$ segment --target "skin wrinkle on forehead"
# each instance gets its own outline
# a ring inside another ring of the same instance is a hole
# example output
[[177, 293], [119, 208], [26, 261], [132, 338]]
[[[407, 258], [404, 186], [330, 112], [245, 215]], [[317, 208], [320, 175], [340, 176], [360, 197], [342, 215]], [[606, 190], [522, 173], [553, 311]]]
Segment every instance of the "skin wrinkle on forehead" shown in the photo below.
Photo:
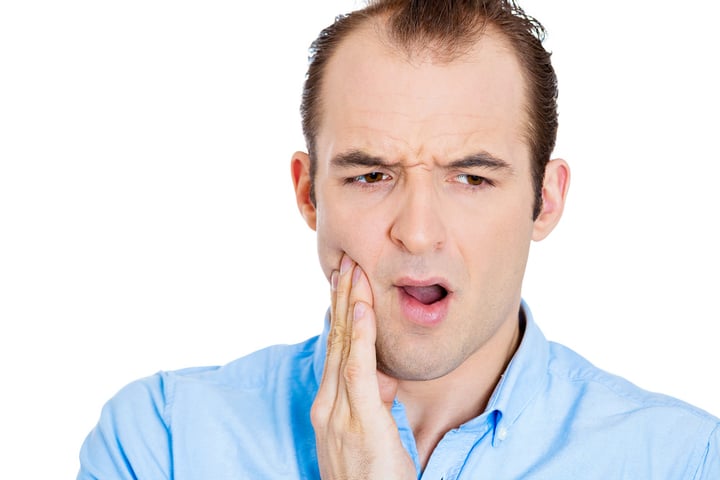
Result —
[[515, 170], [510, 164], [490, 153], [482, 151], [467, 155], [455, 160], [439, 160], [434, 157], [427, 161], [418, 161], [411, 163], [403, 159], [396, 162], [388, 162], [383, 158], [366, 153], [360, 150], [353, 150], [335, 155], [329, 163], [333, 166], [340, 169], [349, 168], [357, 168], [361, 167], [374, 168], [401, 169], [406, 170], [418, 167], [422, 167], [429, 171], [433, 170], [436, 166], [443, 170], [466, 169], [487, 169], [493, 171], [500, 171], [508, 175], [515, 175]]
[[[426, 169], [430, 169], [432, 164], [443, 166], [451, 159], [461, 157], [467, 152], [481, 150], [486, 138], [491, 138], [495, 135], [494, 128], [488, 130], [478, 131], [471, 129], [457, 129], [457, 118], [467, 119], [470, 124], [491, 117], [495, 112], [458, 114], [457, 112], [434, 112], [429, 118], [420, 118], [413, 114], [391, 110], [387, 111], [357, 108], [357, 123], [350, 119], [351, 123], [343, 128], [346, 135], [348, 150], [383, 151], [387, 158], [398, 159], [405, 169], [415, 165], [424, 165]], [[417, 130], [411, 135], [398, 136], [391, 131], [370, 126], [377, 115], [383, 118], [397, 116], [399, 121], [418, 126]], [[522, 128], [514, 135], [521, 147], [511, 150], [508, 160], [517, 163], [518, 158], [529, 156], [529, 148]], [[454, 128], [438, 132], [437, 125], [442, 126], [444, 116], [454, 121]], [[330, 144], [327, 153], [343, 149], [344, 146]], [[412, 98], [412, 96], [399, 94], [394, 97]], [[348, 99], [352, 104], [355, 99]], [[431, 134], [426, 136], [425, 130]]]
[[[377, 158], [374, 162], [366, 161], [349, 162], [347, 157], [354, 156], [375, 157], [371, 152], [376, 149], [387, 151], [386, 143], [394, 151], [409, 150], [408, 141], [393, 136], [382, 130], [375, 130], [371, 128], [358, 127], [358, 130], [367, 130], [371, 132], [377, 131], [378, 135], [371, 135], [367, 138], [374, 140], [384, 135], [390, 142], [380, 142], [380, 147], [360, 148], [348, 148], [347, 151], [332, 155], [329, 164], [338, 167], [342, 163], [354, 163], [358, 166], [380, 166], [393, 167], [400, 166], [408, 168], [418, 165], [425, 165], [428, 169], [433, 164], [442, 168], [450, 166], [461, 168], [479, 167], [468, 162], [463, 165], [458, 164], [460, 158], [465, 159], [484, 156], [494, 160], [496, 164], [495, 166], [488, 162], [481, 167], [497, 170], [501, 167], [512, 175], [517, 173], [511, 164], [501, 159], [496, 155], [478, 148], [468, 147], [473, 136], [463, 131], [435, 135], [431, 140], [446, 138], [451, 140], [446, 143], [453, 144], [452, 139], [459, 137], [465, 139], [459, 147], [454, 147], [452, 151], [474, 150], [476, 153], [464, 154], [459, 154], [442, 152], [443, 148], [434, 148], [441, 151], [433, 154], [428, 158], [423, 160], [426, 156], [425, 151], [429, 149], [425, 142], [418, 146], [412, 154], [397, 153], [386, 156], [397, 160], [393, 161]], [[399, 148], [391, 144], [403, 144], [404, 148]], [[329, 150], [335, 150], [337, 146], [333, 145]], [[438, 142], [442, 145], [445, 142]], [[343, 162], [338, 161], [342, 158]]]
[[[471, 121], [480, 119], [487, 115], [492, 115], [492, 113], [470, 112], [462, 114], [450, 111], [446, 113], [439, 111], [432, 112], [432, 118], [419, 118], [416, 112], [411, 113], [407, 113], [403, 111], [388, 110], [380, 111], [358, 107], [355, 113], [357, 114], [370, 116], [379, 114], [397, 116], [408, 123], [421, 125], [432, 119], [442, 118], [446, 117], [452, 119], [462, 118]], [[445, 98], [439, 95], [434, 97], [427, 95], [423, 97], [412, 97], [408, 94], [394, 92], [391, 94], [379, 94], [389, 99], [390, 101], [391, 97], [410, 97], [415, 101], [425, 101], [432, 99], [441, 101]], [[454, 135], [466, 133], [467, 132], [452, 130], [445, 135]], [[375, 130], [370, 127], [363, 125], [355, 127], [350, 126], [346, 128], [368, 129]], [[400, 142], [405, 142], [408, 140], [401, 138], [393, 138]], [[384, 131], [378, 129], [377, 131], [384, 133]], [[349, 99], [352, 103], [353, 99]]]
[[[430, 38], [429, 43], [408, 45], [404, 47], [389, 35], [387, 24], [387, 15], [370, 18], [361, 24], [340, 43], [338, 50], [342, 49], [343, 44], [358, 36], [366, 35], [371, 32], [371, 36], [388, 56], [404, 62], [415, 69], [420, 69], [423, 65], [448, 66], [455, 64], [475, 65], [481, 63], [477, 55], [491, 49], [510, 56], [520, 65], [520, 60], [516, 51], [503, 32], [492, 24], [483, 24], [465, 48], [450, 52], [445, 50]], [[529, 114], [529, 87], [526, 70], [520, 67], [521, 88], [523, 100], [522, 117], [522, 126], [517, 133], [530, 154], [530, 141], [533, 137], [531, 130], [531, 120]], [[317, 131], [321, 133], [325, 115], [321, 101], [318, 110], [319, 121]], [[405, 116], [412, 123], [420, 123], [425, 120], [398, 112], [384, 112]], [[329, 59], [327, 69], [329, 70], [336, 60], [337, 52]], [[463, 115], [470, 120], [483, 116], [482, 113]], [[435, 117], [449, 116], [456, 117], [453, 113], [444, 114], [436, 112]], [[373, 114], [373, 112], [359, 108], [357, 112]], [[409, 143], [408, 139], [394, 138], [401, 143]], [[411, 95], [400, 92], [394, 95], [409, 97]], [[464, 132], [453, 132], [448, 135], [461, 134]], [[420, 152], [421, 146], [418, 146], [418, 158]], [[379, 132], [387, 135], [387, 132]]]

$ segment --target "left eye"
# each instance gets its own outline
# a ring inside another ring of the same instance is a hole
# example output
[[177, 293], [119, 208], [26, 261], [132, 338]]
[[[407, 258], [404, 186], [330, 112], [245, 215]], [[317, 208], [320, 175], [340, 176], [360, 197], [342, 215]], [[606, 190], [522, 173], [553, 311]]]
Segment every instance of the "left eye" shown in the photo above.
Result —
[[386, 179], [390, 177], [382, 172], [372, 172], [366, 174], [357, 176], [353, 178], [353, 181], [361, 183], [366, 183], [370, 184], [379, 182]]
[[489, 182], [486, 178], [476, 175], [465, 174], [461, 174], [456, 177], [459, 182], [462, 183], [474, 186], [479, 186]]

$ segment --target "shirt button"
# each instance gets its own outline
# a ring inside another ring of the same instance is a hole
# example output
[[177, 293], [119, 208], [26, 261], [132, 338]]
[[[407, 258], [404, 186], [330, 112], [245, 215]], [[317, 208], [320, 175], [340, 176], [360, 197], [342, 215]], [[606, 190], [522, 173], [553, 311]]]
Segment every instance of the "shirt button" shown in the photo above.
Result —
[[508, 432], [506, 428], [504, 427], [500, 427], [498, 430], [496, 435], [498, 440], [502, 441], [506, 439]]

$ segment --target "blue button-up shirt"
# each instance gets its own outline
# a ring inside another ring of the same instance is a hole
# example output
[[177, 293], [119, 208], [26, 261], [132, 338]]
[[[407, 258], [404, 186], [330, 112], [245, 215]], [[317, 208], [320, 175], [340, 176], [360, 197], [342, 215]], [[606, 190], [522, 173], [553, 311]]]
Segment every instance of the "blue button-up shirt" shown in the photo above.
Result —
[[[525, 327], [523, 340], [482, 414], [444, 435], [432, 454], [425, 469], [421, 473], [413, 435], [400, 402], [391, 407], [403, 442], [418, 467], [418, 478], [435, 480], [472, 479], [626, 479], [630, 480], [691, 479], [720, 480], [720, 420], [703, 411], [666, 396], [646, 392], [624, 380], [600, 370], [566, 347], [546, 341], [524, 305]], [[98, 426], [90, 433], [81, 450], [81, 469], [77, 479], [213, 480], [232, 479], [319, 479], [314, 434], [308, 415], [323, 371], [327, 328], [323, 334], [298, 345], [269, 347], [224, 366], [165, 372], [129, 384], [105, 405]]]

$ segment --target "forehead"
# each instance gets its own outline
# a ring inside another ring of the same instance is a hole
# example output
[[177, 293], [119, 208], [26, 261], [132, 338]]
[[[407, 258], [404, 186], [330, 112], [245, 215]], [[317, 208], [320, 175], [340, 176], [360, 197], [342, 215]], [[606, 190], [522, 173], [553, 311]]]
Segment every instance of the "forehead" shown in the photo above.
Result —
[[487, 151], [501, 157], [520, 158], [528, 155], [525, 137], [525, 87], [521, 68], [513, 51], [501, 35], [490, 28], [465, 52], [449, 60], [433, 57], [431, 48], [411, 54], [395, 47], [371, 24], [362, 27], [350, 34], [339, 46], [326, 66], [321, 93], [320, 126], [316, 143], [318, 156], [327, 158], [344, 150], [353, 149], [368, 151], [373, 154], [421, 161], [471, 153], [475, 150]]

